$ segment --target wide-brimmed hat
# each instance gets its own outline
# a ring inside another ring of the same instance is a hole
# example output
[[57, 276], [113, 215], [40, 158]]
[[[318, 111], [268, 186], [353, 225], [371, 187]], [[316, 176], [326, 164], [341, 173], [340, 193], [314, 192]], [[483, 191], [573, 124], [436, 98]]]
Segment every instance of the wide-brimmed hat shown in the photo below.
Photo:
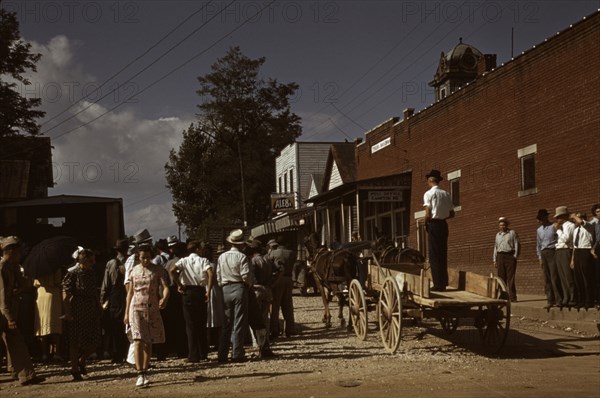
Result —
[[443, 178], [440, 171], [438, 170], [432, 169], [426, 176], [427, 179], [431, 177], [435, 177], [438, 181], [442, 181], [443, 179]]
[[150, 242], [152, 239], [152, 237], [147, 229], [142, 229], [134, 234], [134, 243], [138, 245], [142, 243]]
[[253, 240], [248, 240], [246, 243], [248, 247], [253, 249], [258, 248], [262, 248], [262, 243], [260, 240], [256, 239], [251, 239]]
[[567, 206], [560, 206], [556, 208], [555, 213], [553, 217], [556, 218], [563, 215], [569, 215], [569, 212]]
[[271, 247], [276, 246], [280, 245], [279, 244], [276, 240], [277, 239], [272, 239], [268, 241], [267, 246]]
[[244, 238], [243, 235], [243, 230], [239, 229], [238, 229], [231, 231], [229, 235], [226, 239], [229, 243], [236, 245], [241, 245], [245, 244]]
[[1, 249], [5, 249], [11, 246], [18, 246], [22, 245], [20, 239], [16, 236], [7, 236], [9, 237], [5, 237], [0, 240], [0, 247]]
[[173, 246], [180, 241], [179, 240], [176, 235], [172, 235], [167, 238], [167, 243], [169, 247]]
[[129, 244], [129, 240], [127, 239], [120, 239], [122, 240], [117, 240], [113, 248], [114, 249], [124, 251], [126, 252], [128, 248]]
[[549, 216], [549, 211], [548, 213], [547, 209], [539, 209], [536, 218], [538, 220], [540, 220], [544, 218]]

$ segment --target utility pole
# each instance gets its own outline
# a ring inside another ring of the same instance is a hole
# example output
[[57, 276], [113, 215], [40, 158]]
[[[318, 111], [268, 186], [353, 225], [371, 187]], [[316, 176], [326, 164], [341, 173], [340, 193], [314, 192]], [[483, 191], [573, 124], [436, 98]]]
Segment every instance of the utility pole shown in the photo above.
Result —
[[247, 227], [247, 222], [246, 199], [245, 192], [244, 173], [242, 156], [241, 145], [241, 141], [239, 138], [237, 141], [237, 146], [238, 154], [240, 169], [241, 185], [242, 199], [243, 221], [244, 227]]

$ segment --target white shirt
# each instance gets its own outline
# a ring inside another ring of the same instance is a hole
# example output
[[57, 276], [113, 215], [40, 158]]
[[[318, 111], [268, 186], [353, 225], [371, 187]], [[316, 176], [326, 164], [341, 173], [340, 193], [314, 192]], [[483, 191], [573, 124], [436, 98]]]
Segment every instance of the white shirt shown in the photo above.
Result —
[[125, 276], [124, 283], [126, 286], [129, 282], [129, 275], [134, 266], [140, 261], [136, 261], [136, 254], [132, 254], [134, 255], [129, 256], [126, 261], [124, 265], [125, 269]]
[[195, 253], [191, 253], [189, 256], [176, 261], [175, 268], [180, 271], [179, 276], [180, 283], [185, 286], [206, 286], [208, 282], [208, 274], [207, 272], [211, 267], [209, 260]]
[[437, 186], [434, 186], [425, 192], [423, 199], [424, 204], [423, 206], [431, 209], [431, 217], [434, 219], [439, 219], [443, 220], [448, 218], [450, 216], [450, 212], [455, 209], [454, 208], [450, 194]]
[[[575, 249], [591, 249], [594, 243], [592, 240], [592, 234], [582, 226], [576, 226], [573, 233], [573, 243]], [[574, 243], [577, 242], [577, 244]]]
[[562, 227], [556, 231], [558, 237], [557, 242], [555, 248], [558, 249], [563, 249], [567, 248], [572, 249], [573, 245], [573, 232], [576, 225], [570, 221], [565, 221], [562, 225]]

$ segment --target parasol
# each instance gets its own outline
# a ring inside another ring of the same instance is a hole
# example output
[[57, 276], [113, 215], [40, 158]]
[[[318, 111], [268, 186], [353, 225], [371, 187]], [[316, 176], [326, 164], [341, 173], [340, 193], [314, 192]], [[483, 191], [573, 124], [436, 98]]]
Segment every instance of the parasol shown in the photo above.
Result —
[[77, 249], [78, 246], [74, 238], [65, 236], [56, 236], [42, 241], [35, 245], [24, 260], [22, 265], [27, 276], [37, 278], [54, 273], [58, 269], [73, 263], [72, 255], [73, 251]]

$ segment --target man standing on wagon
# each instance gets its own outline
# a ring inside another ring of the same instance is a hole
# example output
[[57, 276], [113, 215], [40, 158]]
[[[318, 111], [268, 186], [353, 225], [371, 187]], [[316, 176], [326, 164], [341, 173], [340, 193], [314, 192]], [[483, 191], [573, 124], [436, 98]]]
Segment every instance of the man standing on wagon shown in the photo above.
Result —
[[434, 287], [430, 290], [435, 291], [445, 291], [448, 284], [447, 259], [448, 226], [446, 220], [450, 218], [454, 217], [454, 208], [450, 194], [439, 187], [439, 184], [443, 179], [439, 170], [432, 170], [426, 176], [428, 185], [430, 189], [424, 193], [424, 206], [426, 213], [426, 227], [428, 234], [428, 243], [429, 259]]

